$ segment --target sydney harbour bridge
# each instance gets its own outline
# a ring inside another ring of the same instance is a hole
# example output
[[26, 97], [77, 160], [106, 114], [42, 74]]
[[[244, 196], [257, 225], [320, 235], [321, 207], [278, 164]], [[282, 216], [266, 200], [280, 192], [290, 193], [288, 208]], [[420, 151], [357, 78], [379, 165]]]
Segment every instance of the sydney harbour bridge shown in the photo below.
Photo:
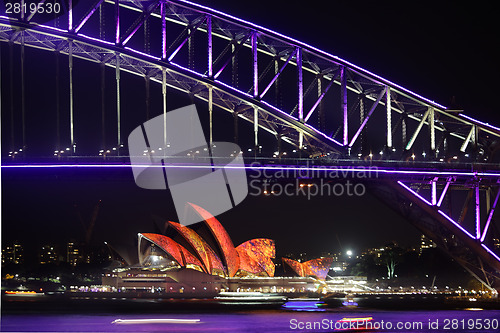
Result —
[[[19, 58], [2, 59], [2, 65], [14, 62], [20, 66], [21, 87], [16, 95], [4, 96], [4, 117], [2, 167], [83, 166], [87, 165], [122, 166], [129, 163], [126, 140], [129, 133], [125, 128], [135, 127], [161, 112], [167, 113], [167, 96], [176, 90], [207, 106], [207, 141], [213, 145], [218, 131], [231, 132], [236, 143], [244, 139], [252, 143], [246, 154], [248, 163], [257, 159], [262, 167], [290, 169], [318, 164], [328, 170], [362, 170], [367, 166], [377, 166], [378, 178], [368, 181], [373, 192], [400, 213], [490, 289], [500, 289], [500, 251], [497, 244], [500, 237], [495, 211], [500, 195], [500, 129], [459, 110], [452, 110], [336, 56], [279, 33], [215, 10], [185, 0], [114, 0], [66, 1], [56, 8], [53, 1], [41, 1], [33, 9], [22, 1], [0, 17], [0, 46], [21, 53]], [[56, 99], [57, 131], [51, 134], [56, 146], [34, 156], [27, 141], [31, 120], [26, 115], [25, 70], [25, 53], [27, 48], [35, 48], [67, 59], [67, 68], [59, 64], [55, 76], [64, 71], [69, 80], [58, 79], [54, 88], [58, 94], [68, 93]], [[75, 86], [73, 71], [75, 59], [87, 61], [101, 68], [101, 96], [96, 106], [102, 113], [102, 126], [85, 132], [79, 131], [75, 113]], [[141, 122], [133, 123], [122, 102], [124, 76], [143, 77], [146, 90], [145, 114]], [[93, 153], [79, 151], [79, 143], [88, 139], [83, 134], [103, 137]], [[231, 124], [221, 127], [214, 123], [214, 114], [224, 112], [232, 117]], [[261, 152], [262, 141], [272, 138], [275, 149], [267, 153]], [[104, 84], [104, 71], [114, 70], [114, 85]], [[153, 98], [161, 99], [162, 110], [151, 110], [150, 105]], [[161, 97], [149, 94], [150, 85], [161, 86]], [[253, 131], [242, 134], [240, 126], [249, 123]], [[106, 106], [105, 96], [113, 95], [113, 107]], [[21, 100], [14, 109], [13, 98]], [[109, 132], [115, 137], [110, 143]]]

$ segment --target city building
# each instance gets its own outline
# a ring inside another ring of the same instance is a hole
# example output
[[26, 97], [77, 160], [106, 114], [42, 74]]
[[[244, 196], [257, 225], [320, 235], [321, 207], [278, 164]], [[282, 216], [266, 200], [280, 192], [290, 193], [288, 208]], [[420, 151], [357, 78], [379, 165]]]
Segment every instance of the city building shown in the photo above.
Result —
[[80, 263], [83, 262], [83, 256], [78, 246], [73, 242], [68, 242], [66, 248], [66, 260], [71, 266], [75, 266]]
[[427, 249], [436, 248], [436, 244], [430, 239], [424, 235], [422, 233], [421, 237], [419, 253], [419, 255], [422, 255], [423, 251], [424, 251]]
[[336, 272], [336, 273], [340, 273], [346, 271], [346, 270], [349, 265], [350, 264], [344, 261], [336, 261], [334, 260], [332, 265], [330, 268], [330, 270]]
[[14, 259], [14, 249], [12, 246], [8, 246], [3, 249], [2, 250], [2, 264], [8, 264], [13, 263]]
[[43, 265], [44, 264], [55, 264], [59, 262], [58, 254], [56, 249], [54, 245], [43, 245], [39, 253], [39, 263]]
[[12, 246], [7, 246], [3, 249], [2, 250], [2, 264], [22, 264], [24, 260], [24, 251], [22, 245], [18, 242], [14, 242]]

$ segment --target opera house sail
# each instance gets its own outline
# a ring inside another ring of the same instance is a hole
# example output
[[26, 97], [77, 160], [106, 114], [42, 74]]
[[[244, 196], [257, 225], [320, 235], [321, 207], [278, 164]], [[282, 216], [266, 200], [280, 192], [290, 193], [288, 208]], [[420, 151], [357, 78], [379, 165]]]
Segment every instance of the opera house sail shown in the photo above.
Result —
[[275, 277], [275, 260], [276, 252], [274, 240], [265, 238], [251, 239], [235, 247], [227, 231], [217, 219], [203, 208], [189, 203], [190, 212], [198, 215], [204, 220], [200, 224], [187, 227], [176, 222], [168, 221], [163, 234], [153, 233], [138, 233], [138, 264], [119, 268], [106, 275], [103, 281], [114, 288], [125, 290], [141, 288], [152, 288], [152, 290], [181, 293], [198, 291], [217, 293], [221, 291], [259, 290], [263, 291], [306, 291], [304, 283], [308, 283], [312, 286], [325, 280], [334, 258], [318, 258], [303, 263], [287, 258], [282, 259], [285, 272], [296, 277]]

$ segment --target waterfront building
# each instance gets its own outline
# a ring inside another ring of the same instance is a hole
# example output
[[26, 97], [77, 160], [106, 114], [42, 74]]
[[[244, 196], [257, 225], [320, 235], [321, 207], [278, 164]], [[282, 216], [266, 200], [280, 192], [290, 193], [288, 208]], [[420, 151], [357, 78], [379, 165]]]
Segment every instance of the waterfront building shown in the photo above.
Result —
[[179, 293], [190, 292], [247, 291], [260, 291], [271, 292], [278, 291], [296, 293], [323, 290], [326, 285], [325, 281], [333, 261], [333, 257], [320, 257], [302, 263], [288, 258], [282, 258], [287, 276], [275, 278], [275, 241], [265, 238], [251, 239], [235, 247], [227, 232], [218, 220], [198, 205], [190, 204], [191, 209], [204, 220], [204, 224], [196, 226], [196, 230], [174, 222], [168, 222], [165, 234], [145, 233], [138, 233], [138, 254], [139, 264], [130, 266], [117, 268], [103, 276], [103, 284], [119, 290], [143, 290], [173, 292]]

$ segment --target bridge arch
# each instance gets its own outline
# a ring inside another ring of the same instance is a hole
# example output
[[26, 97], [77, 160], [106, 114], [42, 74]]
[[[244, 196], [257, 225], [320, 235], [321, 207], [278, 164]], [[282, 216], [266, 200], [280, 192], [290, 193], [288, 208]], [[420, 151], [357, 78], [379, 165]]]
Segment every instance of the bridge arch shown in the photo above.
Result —
[[[465, 158], [485, 159], [493, 138], [500, 137], [500, 129], [451, 110], [347, 61], [289, 37], [209, 8], [183, 0], [139, 2], [135, 1], [99, 0], [93, 2], [80, 2], [58, 19], [59, 25], [38, 24], [36, 14], [25, 17], [0, 17], [0, 40], [62, 53], [142, 76], [168, 87], [189, 93], [207, 102], [211, 111], [214, 105], [254, 124], [255, 142], [258, 146], [258, 130], [262, 129], [300, 149], [306, 145], [310, 148], [309, 152], [332, 153], [338, 156], [361, 157], [380, 152], [397, 159], [412, 156], [417, 143], [425, 148], [423, 153], [434, 159], [442, 157], [453, 139]], [[288, 81], [286, 93], [279, 91], [280, 81]], [[122, 134], [118, 130], [117, 146], [123, 144]], [[376, 132], [367, 133], [367, 125], [377, 128]], [[364, 145], [368, 139], [371, 145], [369, 152]], [[135, 46], [145, 44], [143, 53]], [[113, 22], [103, 26], [105, 20]]]

